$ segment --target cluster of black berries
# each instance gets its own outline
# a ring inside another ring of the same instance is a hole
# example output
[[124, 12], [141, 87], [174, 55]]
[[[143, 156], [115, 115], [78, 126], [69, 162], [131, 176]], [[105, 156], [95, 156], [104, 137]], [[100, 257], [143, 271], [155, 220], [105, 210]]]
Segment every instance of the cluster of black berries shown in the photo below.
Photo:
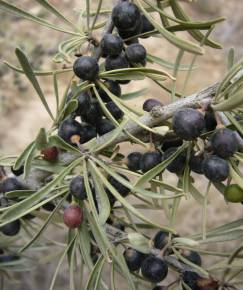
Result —
[[[141, 273], [144, 278], [149, 281], [153, 283], [159, 283], [167, 277], [168, 271], [168, 266], [165, 260], [160, 256], [162, 255], [145, 254], [135, 249], [130, 247], [125, 250], [123, 254], [128, 267], [131, 272], [138, 272], [141, 268]], [[158, 231], [155, 235], [152, 240], [152, 246], [154, 250], [160, 251], [161, 254], [163, 250], [163, 256], [173, 255], [173, 252], [169, 246], [169, 233], [164, 231]], [[179, 250], [183, 258], [196, 265], [201, 267], [202, 263], [201, 256], [197, 252], [193, 251], [185, 250]], [[199, 289], [205, 289], [203, 288], [195, 288], [193, 285], [194, 282], [196, 286], [199, 280], [199, 279], [203, 279], [195, 272], [189, 272], [185, 274], [186, 272], [182, 274], [182, 279], [184, 283], [196, 290]], [[157, 286], [152, 290], [163, 289], [162, 286]], [[171, 234], [171, 240], [179, 235]], [[181, 260], [178, 262], [183, 263]], [[191, 277], [191, 279], [188, 278]]]
[[202, 173], [210, 180], [214, 182], [220, 182], [225, 180], [229, 175], [229, 166], [226, 159], [231, 158], [238, 149], [238, 142], [235, 133], [231, 130], [227, 128], [222, 128], [216, 129], [216, 121], [211, 112], [204, 116], [200, 111], [190, 108], [178, 110], [173, 116], [172, 125], [174, 131], [177, 136], [184, 140], [193, 140], [200, 136], [204, 132], [214, 130], [209, 140], [213, 155], [207, 154], [193, 155], [190, 161], [190, 168], [197, 173], [202, 174]]

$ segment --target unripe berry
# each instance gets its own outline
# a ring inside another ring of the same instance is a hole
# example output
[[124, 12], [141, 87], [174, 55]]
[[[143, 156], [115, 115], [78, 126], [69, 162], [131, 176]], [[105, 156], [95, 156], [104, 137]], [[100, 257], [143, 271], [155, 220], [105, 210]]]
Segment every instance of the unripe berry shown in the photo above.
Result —
[[107, 103], [106, 106], [106, 107], [112, 115], [116, 120], [121, 119], [124, 115], [123, 111], [112, 101], [111, 101]]
[[20, 220], [17, 220], [13, 221], [1, 227], [0, 230], [4, 235], [9, 236], [14, 236], [19, 233], [21, 226]]
[[144, 154], [143, 155], [140, 161], [140, 169], [143, 171], [141, 172], [146, 172], [148, 171], [157, 165], [161, 162], [161, 156], [160, 152], [156, 151], [152, 151], [154, 152], [147, 152]]
[[[117, 81], [108, 80], [104, 82], [104, 84], [111, 93], [117, 97], [121, 97], [121, 88]], [[98, 90], [99, 95], [104, 102], [108, 102], [111, 101], [110, 97], [108, 95], [105, 91], [100, 88]]]
[[141, 21], [141, 15], [139, 10], [137, 6], [135, 4], [127, 2], [122, 2], [118, 4], [113, 8], [112, 13], [112, 20], [115, 26], [120, 30], [130, 30], [131, 28], [136, 26], [139, 21]]
[[97, 61], [94, 57], [86, 56], [80, 56], [75, 62], [73, 68], [75, 75], [79, 77], [80, 79], [84, 80], [93, 81], [97, 79], [99, 72], [99, 66]]
[[105, 64], [105, 70], [108, 71], [120, 69], [127, 68], [129, 67], [129, 64], [126, 58], [124, 53], [121, 53], [121, 54], [115, 57], [108, 56], [106, 59]]
[[172, 120], [172, 125], [173, 129], [177, 136], [185, 140], [192, 140], [198, 137], [202, 134], [205, 125], [204, 118], [203, 114], [196, 110], [191, 108], [183, 108], [185, 109], [180, 109], [177, 111], [175, 113]]
[[161, 106], [162, 108], [163, 104], [159, 101], [160, 100], [154, 99], [150, 98], [152, 99], [148, 99], [144, 102], [143, 106], [143, 110], [149, 112], [155, 107], [157, 106]]
[[103, 55], [108, 56], [108, 55], [113, 56], [117, 56], [122, 52], [123, 46], [123, 41], [121, 37], [117, 35], [111, 34], [106, 34], [102, 39], [100, 44], [102, 51]]
[[146, 50], [143, 45], [142, 45], [138, 43], [134, 43], [134, 44], [129, 45], [126, 49], [125, 53], [128, 60], [130, 64], [142, 64], [144, 67], [146, 63], [146, 58], [147, 54]]
[[58, 156], [58, 151], [57, 147], [54, 146], [52, 147], [45, 148], [41, 150], [41, 154], [43, 155], [43, 159], [50, 162], [55, 162], [57, 160]]
[[221, 129], [217, 129], [210, 139], [212, 148], [215, 154], [223, 158], [228, 158], [232, 156], [238, 149], [238, 142], [235, 134], [232, 130], [225, 128], [219, 128]]
[[[122, 184], [117, 180], [113, 177], [112, 176], [108, 176], [107, 181], [108, 179], [108, 181], [118, 192], [119, 194], [120, 192], [121, 196], [125, 197], [129, 194], [130, 190], [130, 189], [126, 187], [126, 186]], [[125, 175], [121, 174], [119, 174], [122, 178], [127, 180], [128, 182], [129, 180]]]
[[73, 178], [70, 183], [69, 186], [70, 193], [75, 197], [80, 200], [82, 200], [86, 199], [87, 195], [85, 186], [83, 177], [79, 176], [77, 176]]
[[202, 164], [204, 160], [204, 156], [203, 154], [197, 155], [194, 154], [196, 153], [193, 153], [190, 158], [189, 164], [190, 170], [191, 170], [199, 174], [203, 174]]
[[229, 175], [229, 166], [227, 162], [223, 159], [217, 156], [212, 156], [205, 158], [202, 164], [202, 167], [204, 175], [210, 180], [214, 182], [220, 182], [225, 180]]
[[138, 152], [134, 152], [130, 153], [127, 157], [127, 167], [132, 171], [136, 171], [140, 170], [140, 161], [142, 157], [142, 153]]
[[[173, 173], [180, 174], [182, 174], [184, 170], [186, 161], [186, 154], [185, 152], [181, 152], [178, 156], [173, 159], [166, 168], [167, 168], [167, 170]], [[177, 151], [177, 148], [173, 148], [173, 147], [168, 149], [164, 152], [163, 159], [164, 160], [166, 160], [167, 159]]]
[[154, 256], [148, 256], [143, 262], [141, 268], [142, 275], [151, 282], [156, 283], [157, 283], [165, 279], [168, 273], [168, 267], [166, 263], [161, 259]]
[[242, 202], [243, 200], [243, 189], [237, 184], [233, 184], [229, 185], [225, 188], [224, 195], [226, 201], [234, 203]]
[[80, 206], [76, 204], [71, 204], [64, 210], [64, 214], [63, 218], [64, 222], [68, 228], [72, 229], [76, 228], [80, 226], [83, 220], [83, 214], [82, 210]]
[[96, 127], [97, 133], [101, 136], [115, 129], [115, 127], [113, 123], [111, 121], [107, 119], [103, 119], [98, 123], [97, 123]]
[[146, 255], [132, 248], [129, 248], [125, 250], [123, 254], [128, 267], [131, 272], [139, 270], [143, 261], [146, 257]]

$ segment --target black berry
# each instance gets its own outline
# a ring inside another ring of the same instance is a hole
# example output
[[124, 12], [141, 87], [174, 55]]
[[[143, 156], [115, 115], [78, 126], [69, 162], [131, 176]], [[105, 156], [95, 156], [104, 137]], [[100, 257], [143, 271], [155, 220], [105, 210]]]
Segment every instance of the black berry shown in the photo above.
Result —
[[102, 38], [100, 46], [101, 44], [102, 53], [106, 56], [117, 56], [122, 52], [123, 48], [123, 41], [121, 37], [117, 35], [111, 34], [107, 34]]
[[153, 256], [148, 256], [143, 262], [141, 267], [141, 271], [143, 276], [144, 277], [150, 281], [154, 283], [157, 283], [163, 280], [167, 276], [168, 272], [168, 267], [166, 263], [161, 259]]
[[102, 118], [103, 114], [102, 107], [101, 109], [100, 105], [97, 100], [92, 100], [91, 106], [90, 106], [89, 110], [82, 114], [82, 120], [95, 126]]
[[77, 176], [73, 178], [70, 183], [69, 186], [70, 193], [75, 197], [80, 200], [82, 200], [86, 199], [87, 195], [83, 177], [79, 176]]
[[[130, 189], [126, 187], [126, 186], [122, 184], [117, 180], [113, 177], [109, 175], [107, 179], [110, 183], [118, 192], [119, 193], [124, 197], [125, 197], [129, 194], [130, 190]], [[119, 174], [122, 178], [128, 181], [130, 180], [125, 176], [126, 175], [121, 174]]]
[[58, 129], [58, 135], [65, 141], [72, 144], [71, 137], [75, 135], [81, 136], [82, 131], [82, 127], [80, 123], [73, 119], [71, 118], [67, 118], [69, 119], [65, 119], [60, 125]]
[[205, 121], [205, 125], [206, 131], [212, 131], [216, 129], [217, 123], [216, 119], [213, 112], [209, 111], [208, 110], [205, 114], [204, 119]]
[[24, 172], [24, 166], [19, 167], [21, 168], [15, 170], [12, 165], [11, 170], [11, 171], [15, 176], [19, 176], [23, 174]]
[[183, 143], [183, 140], [179, 138], [173, 138], [171, 139], [165, 139], [163, 142], [161, 147], [162, 151], [166, 151], [168, 149], [172, 147], [176, 148], [180, 147]]
[[123, 254], [128, 267], [131, 272], [136, 271], [140, 269], [142, 263], [146, 256], [146, 255], [132, 248], [129, 248], [125, 250]]
[[211, 156], [205, 158], [202, 164], [202, 167], [204, 175], [210, 180], [214, 182], [220, 182], [225, 180], [229, 175], [229, 166], [227, 162], [223, 159], [217, 156]]
[[161, 250], [166, 246], [169, 240], [169, 236], [168, 232], [162, 231], [158, 231], [155, 235], [153, 239], [153, 244], [154, 248]]
[[0, 229], [3, 234], [7, 236], [13, 236], [19, 233], [21, 226], [20, 220], [17, 220], [13, 221], [1, 227]]
[[185, 108], [177, 111], [174, 115], [172, 121], [172, 125], [173, 129], [177, 136], [185, 140], [192, 140], [198, 137], [202, 134], [205, 125], [204, 118], [203, 114], [196, 110], [191, 108]]
[[[183, 282], [187, 285], [193, 290], [202, 290], [202, 288], [198, 286], [198, 282], [201, 278], [196, 272], [186, 271], [185, 271], [182, 276], [182, 278]], [[183, 285], [183, 290], [187, 289], [184, 286]]]
[[211, 145], [213, 150], [215, 154], [223, 158], [228, 158], [232, 156], [238, 149], [238, 142], [234, 132], [232, 130], [225, 128], [221, 128], [216, 130], [216, 131], [212, 136], [210, 142], [211, 140]]
[[111, 101], [107, 103], [106, 106], [109, 111], [116, 120], [117, 120], [122, 118], [124, 114], [122, 110], [112, 101]]
[[0, 263], [8, 263], [13, 262], [20, 259], [20, 257], [16, 255], [1, 255], [0, 258]]
[[140, 170], [140, 161], [142, 157], [142, 153], [138, 152], [134, 152], [130, 153], [127, 157], [127, 167], [132, 171], [136, 171]]
[[89, 124], [83, 123], [81, 124], [83, 133], [80, 142], [82, 144], [89, 141], [90, 140], [96, 137], [97, 135], [96, 128], [93, 126]]
[[144, 102], [143, 106], [143, 110], [149, 112], [156, 106], [160, 106], [162, 107], [163, 105], [159, 100], [155, 99], [150, 98], [152, 99], [148, 99]]
[[49, 202], [47, 203], [42, 206], [44, 210], [51, 212], [56, 208], [55, 204], [51, 202]]
[[[134, 37], [141, 33], [142, 23], [138, 21], [137, 26], [136, 26], [129, 30], [124, 31], [118, 30], [120, 37], [124, 40], [125, 44], [130, 45], [130, 44], [139, 43], [138, 38]], [[130, 38], [132, 39], [129, 39]]]
[[196, 252], [194, 251], [184, 251], [183, 253], [183, 257], [184, 257], [188, 260], [194, 264], [198, 265], [199, 266], [203, 265], [202, 264], [201, 256]]
[[[182, 174], [184, 170], [186, 161], [186, 153], [184, 152], [182, 152], [170, 162], [168, 166], [166, 167], [168, 171], [178, 174]], [[177, 151], [177, 148], [171, 147], [165, 151], [163, 156], [163, 160], [165, 160], [167, 159]]]
[[[118, 82], [110, 80], [108, 80], [104, 82], [104, 84], [111, 93], [117, 97], [121, 97], [121, 88]], [[99, 95], [104, 102], [108, 102], [112, 100], [110, 98], [108, 95], [105, 91], [100, 88], [98, 90]]]
[[139, 10], [137, 6], [135, 4], [127, 2], [122, 2], [118, 4], [113, 8], [112, 13], [112, 20], [115, 26], [120, 30], [129, 30], [137, 25], [137, 23], [141, 21], [141, 15]]
[[82, 93], [78, 95], [77, 99], [78, 103], [78, 107], [76, 111], [77, 115], [81, 115], [85, 113], [90, 108], [91, 104], [91, 98], [88, 92], [82, 92]]
[[152, 152], [147, 152], [144, 154], [143, 155], [140, 161], [140, 168], [143, 172], [147, 172], [148, 171], [157, 165], [161, 162], [161, 155], [158, 151], [154, 151]]
[[124, 53], [122, 53], [115, 57], [108, 56], [106, 59], [105, 63], [105, 67], [106, 71], [114, 70], [119, 69], [128, 68], [129, 66], [129, 64], [126, 58]]
[[203, 154], [197, 155], [194, 154], [196, 153], [192, 153], [191, 158], [190, 156], [189, 164], [190, 170], [191, 170], [199, 174], [203, 174], [202, 164], [204, 160], [204, 156]]
[[[145, 16], [146, 15], [142, 15], [142, 25], [141, 34], [149, 32], [154, 30], [155, 29], [153, 25]], [[141, 36], [141, 38], [147, 38], [150, 36]]]
[[83, 220], [83, 214], [82, 210], [80, 206], [75, 204], [70, 204], [64, 211], [64, 213], [63, 218], [64, 222], [68, 228], [72, 229], [76, 228], [80, 226]]
[[1, 190], [4, 193], [12, 191], [21, 190], [23, 189], [23, 185], [14, 177], [11, 177], [7, 178], [2, 181]]
[[105, 134], [115, 129], [115, 125], [109, 120], [105, 118], [106, 119], [102, 119], [98, 124], [97, 122], [96, 128], [97, 132], [100, 136]]
[[129, 45], [126, 49], [125, 53], [128, 60], [130, 64], [142, 64], [144, 67], [146, 63], [146, 58], [147, 54], [146, 50], [143, 45], [142, 45], [138, 43], [134, 43], [134, 44]]
[[75, 62], [73, 68], [75, 75], [79, 77], [80, 79], [84, 80], [93, 81], [97, 79], [99, 72], [99, 66], [96, 59], [94, 57], [86, 56], [80, 56]]

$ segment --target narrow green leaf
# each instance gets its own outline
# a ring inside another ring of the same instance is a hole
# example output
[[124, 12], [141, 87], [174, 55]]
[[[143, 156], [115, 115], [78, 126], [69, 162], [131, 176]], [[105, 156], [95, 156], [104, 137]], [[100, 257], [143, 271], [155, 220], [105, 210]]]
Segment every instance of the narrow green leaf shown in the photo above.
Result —
[[63, 139], [56, 135], [52, 135], [54, 136], [49, 137], [49, 142], [50, 146], [56, 146], [58, 148], [72, 152], [79, 154], [80, 157], [80, 152], [76, 147], [72, 146], [64, 141]]
[[35, 142], [34, 141], [30, 143], [21, 154], [17, 159], [14, 165], [14, 170], [18, 170], [23, 164], [24, 166], [24, 163], [29, 153], [35, 145]]
[[234, 48], [230, 48], [228, 55], [228, 61], [227, 66], [229, 71], [232, 67], [233, 67], [235, 58], [235, 52]]
[[85, 264], [89, 269], [90, 271], [93, 267], [93, 263], [90, 255], [91, 247], [91, 239], [90, 234], [87, 227], [85, 222], [83, 222], [80, 228], [78, 228], [79, 241], [79, 245], [82, 257]]
[[92, 290], [97, 289], [96, 285], [97, 283], [100, 279], [100, 275], [103, 267], [104, 267], [105, 261], [105, 257], [101, 255], [95, 265], [90, 275], [86, 285], [85, 290]]
[[239, 90], [227, 99], [223, 100], [225, 101], [220, 101], [218, 104], [212, 105], [212, 108], [216, 111], [229, 111], [239, 107], [239, 106], [243, 105], [243, 89], [239, 89]]
[[11, 199], [12, 198], [24, 198], [29, 196], [36, 192], [35, 190], [16, 190], [14, 191], [10, 191], [5, 193], [5, 195], [6, 197]]
[[30, 64], [26, 56], [22, 50], [18, 48], [16, 48], [15, 52], [26, 76], [29, 80], [33, 86], [41, 100], [48, 113], [53, 120], [54, 120], [54, 118], [46, 100], [46, 99], [35, 76]]
[[121, 100], [130, 100], [141, 96], [146, 94], [148, 91], [148, 89], [147, 88], [143, 88], [145, 89], [138, 90], [130, 93], [122, 94], [121, 98], [123, 99]]
[[26, 179], [28, 177], [29, 173], [30, 173], [32, 160], [34, 159], [36, 152], [36, 146], [34, 143], [31, 149], [28, 153], [26, 157], [26, 159], [24, 163], [24, 179]]
[[42, 149], [47, 147], [48, 143], [48, 137], [46, 133], [46, 130], [43, 128], [40, 129], [35, 141], [36, 149], [38, 150], [42, 150]]

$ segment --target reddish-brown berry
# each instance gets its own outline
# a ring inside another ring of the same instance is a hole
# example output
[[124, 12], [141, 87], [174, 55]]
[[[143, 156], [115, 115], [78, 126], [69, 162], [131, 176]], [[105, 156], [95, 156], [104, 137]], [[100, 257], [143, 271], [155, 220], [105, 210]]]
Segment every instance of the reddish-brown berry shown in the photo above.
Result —
[[64, 222], [68, 228], [72, 229], [76, 228], [80, 226], [83, 220], [83, 214], [82, 210], [80, 206], [76, 204], [71, 204], [71, 205], [67, 207], [64, 211], [64, 215], [63, 218]]
[[49, 147], [41, 150], [41, 154], [43, 155], [43, 159], [47, 161], [52, 162], [56, 161], [58, 156], [58, 151], [57, 147], [53, 146], [54, 147]]

